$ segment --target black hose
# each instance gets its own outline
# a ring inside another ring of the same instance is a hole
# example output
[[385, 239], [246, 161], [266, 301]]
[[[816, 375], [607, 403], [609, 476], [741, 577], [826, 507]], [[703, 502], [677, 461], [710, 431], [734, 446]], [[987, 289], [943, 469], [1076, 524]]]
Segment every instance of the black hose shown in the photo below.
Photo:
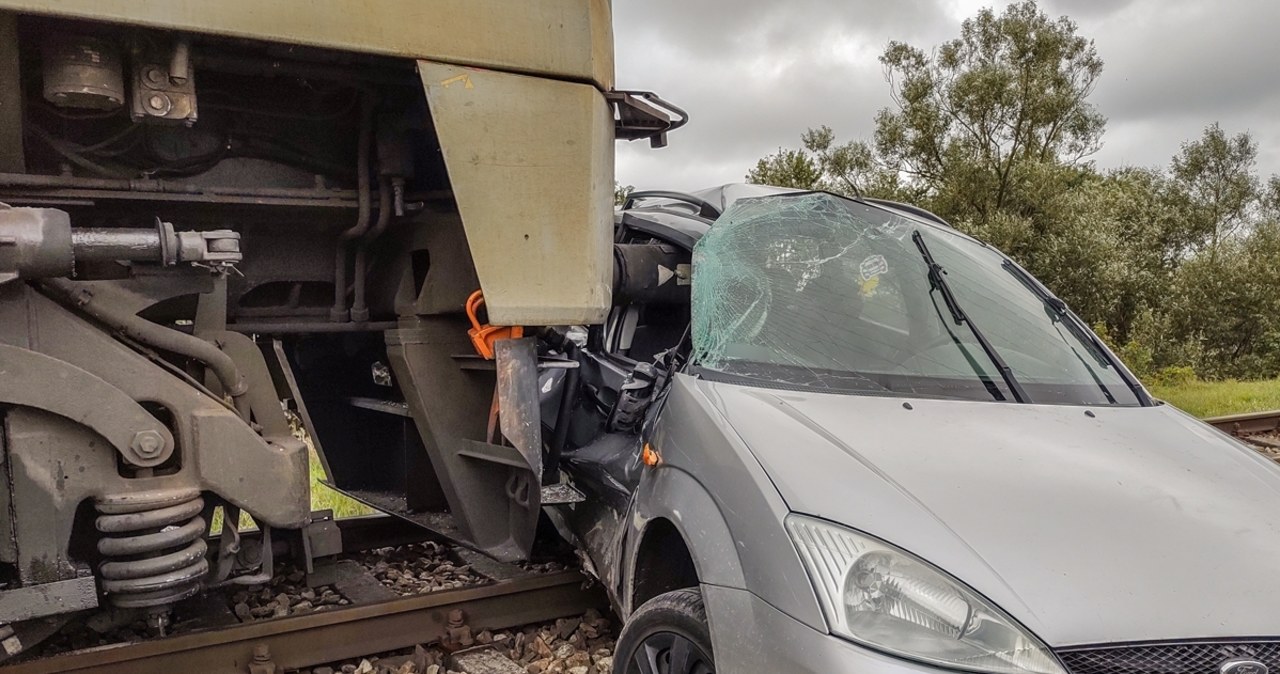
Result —
[[392, 209], [392, 192], [389, 178], [384, 177], [379, 180], [379, 208], [376, 222], [363, 238], [356, 252], [353, 283], [354, 287], [351, 320], [359, 322], [368, 321], [369, 313], [366, 302], [366, 270], [370, 246], [386, 229], [389, 223]]
[[48, 279], [40, 282], [40, 286], [56, 301], [90, 316], [129, 338], [157, 349], [185, 356], [205, 364], [220, 382], [225, 392], [232, 397], [236, 408], [243, 418], [248, 419], [248, 385], [232, 358], [211, 342], [159, 325], [137, 315], [121, 311], [102, 299], [104, 288], [97, 287], [90, 291], [64, 279]]
[[566, 446], [574, 408], [577, 404], [580, 373], [577, 368], [567, 370], [563, 383], [563, 389], [558, 408], [556, 424], [543, 470], [542, 485], [551, 485], [560, 483], [560, 465], [563, 453]]
[[[567, 370], [562, 383], [562, 394], [559, 402], [555, 425], [543, 468], [542, 485], [551, 485], [560, 483], [560, 466], [563, 453], [566, 448], [573, 412], [579, 398], [580, 368], [572, 368]], [[577, 348], [567, 337], [561, 336], [565, 356], [578, 363]]]
[[55, 137], [46, 131], [33, 124], [27, 124], [27, 131], [32, 135], [45, 142], [49, 147], [66, 160], [91, 172], [109, 178], [129, 179], [130, 174], [121, 172], [88, 159], [84, 157], [72, 148], [73, 144]]
[[368, 228], [371, 208], [370, 199], [370, 170], [369, 165], [372, 151], [375, 98], [372, 94], [365, 93], [361, 99], [361, 115], [357, 155], [358, 209], [357, 221], [355, 225], [339, 234], [336, 247], [334, 281], [334, 304], [330, 312], [330, 319], [336, 322], [344, 322], [350, 319], [346, 301], [346, 285], [347, 243], [363, 235]]

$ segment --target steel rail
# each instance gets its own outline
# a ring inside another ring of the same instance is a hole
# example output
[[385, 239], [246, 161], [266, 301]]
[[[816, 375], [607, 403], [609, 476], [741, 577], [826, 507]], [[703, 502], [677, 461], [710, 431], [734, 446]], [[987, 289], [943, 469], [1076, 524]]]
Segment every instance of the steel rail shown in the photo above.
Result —
[[1280, 431], [1280, 410], [1238, 414], [1206, 418], [1204, 422], [1232, 435], [1242, 436]]
[[254, 653], [265, 648], [278, 671], [303, 668], [441, 641], [447, 636], [449, 613], [460, 610], [472, 631], [504, 629], [571, 616], [608, 605], [602, 591], [584, 589], [585, 576], [575, 571], [500, 581], [491, 584], [406, 597], [362, 605], [190, 633], [162, 639], [93, 648], [7, 666], [0, 666], [0, 674], [92, 673], [97, 674], [171, 674], [175, 672], [200, 672], [206, 674], [244, 674], [254, 660]]

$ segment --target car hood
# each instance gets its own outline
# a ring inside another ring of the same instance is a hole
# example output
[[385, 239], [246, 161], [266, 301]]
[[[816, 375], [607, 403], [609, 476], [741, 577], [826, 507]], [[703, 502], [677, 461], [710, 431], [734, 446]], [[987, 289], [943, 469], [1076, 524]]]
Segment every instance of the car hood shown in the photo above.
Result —
[[792, 510], [839, 522], [895, 544], [947, 570], [1016, 617], [1051, 646], [1149, 640], [1280, 635], [1280, 616], [1274, 605], [1280, 594], [1280, 467], [1228, 437], [1170, 407], [1099, 408], [886, 398], [767, 390], [703, 381], [698, 386], [752, 451]]

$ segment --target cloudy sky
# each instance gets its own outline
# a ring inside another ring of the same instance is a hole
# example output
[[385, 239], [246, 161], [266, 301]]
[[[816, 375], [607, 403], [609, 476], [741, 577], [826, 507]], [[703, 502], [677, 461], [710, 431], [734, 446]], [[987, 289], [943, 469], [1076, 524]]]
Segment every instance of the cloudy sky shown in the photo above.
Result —
[[[877, 59], [890, 39], [928, 48], [959, 35], [960, 23], [991, 0], [614, 0], [618, 87], [651, 90], [689, 111], [691, 123], [670, 135], [670, 147], [652, 151], [645, 142], [618, 143], [618, 181], [644, 189], [695, 189], [740, 180], [757, 159], [782, 147], [797, 147], [802, 130], [826, 123], [840, 140], [871, 137], [875, 111], [890, 104], [888, 87]], [[1280, 2], [1262, 0], [1041, 0], [1041, 7], [1053, 17], [1066, 14], [1078, 23], [1080, 34], [1094, 40], [1105, 67], [1091, 100], [1109, 119], [1102, 149], [1093, 159], [1103, 168], [1124, 165], [1166, 165], [1183, 141], [1197, 137], [1206, 125], [1217, 120], [1229, 133], [1250, 130], [1260, 146], [1259, 171], [1265, 176], [1280, 170]]]

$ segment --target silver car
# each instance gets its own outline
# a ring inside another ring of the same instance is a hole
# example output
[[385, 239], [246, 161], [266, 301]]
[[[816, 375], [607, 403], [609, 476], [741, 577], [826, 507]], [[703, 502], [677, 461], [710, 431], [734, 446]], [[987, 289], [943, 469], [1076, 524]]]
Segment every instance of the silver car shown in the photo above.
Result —
[[558, 527], [575, 542], [626, 620], [616, 651], [615, 671], [625, 674], [740, 672], [985, 672], [1009, 674], [1280, 674], [1280, 473], [1276, 466], [1235, 441], [1149, 396], [1133, 375], [1065, 305], [1009, 258], [917, 208], [867, 199], [734, 186], [697, 195], [637, 194], [617, 218], [619, 244], [647, 247], [659, 257], [621, 268], [653, 277], [620, 285], [640, 289], [618, 303], [604, 327], [566, 338], [583, 367], [543, 374], [549, 400], [566, 384], [582, 391], [566, 408], [564, 466], [586, 501], [556, 509]]

